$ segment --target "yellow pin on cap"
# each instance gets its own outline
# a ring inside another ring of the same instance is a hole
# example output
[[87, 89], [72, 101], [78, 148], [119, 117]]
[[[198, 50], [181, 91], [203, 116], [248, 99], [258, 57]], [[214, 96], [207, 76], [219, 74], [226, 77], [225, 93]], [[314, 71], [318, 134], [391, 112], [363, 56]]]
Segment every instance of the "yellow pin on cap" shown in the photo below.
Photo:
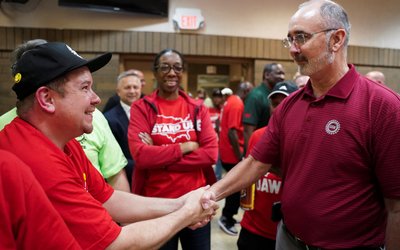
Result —
[[14, 81], [15, 83], [19, 83], [21, 81], [22, 77], [23, 76], [19, 73], [17, 73], [14, 77]]

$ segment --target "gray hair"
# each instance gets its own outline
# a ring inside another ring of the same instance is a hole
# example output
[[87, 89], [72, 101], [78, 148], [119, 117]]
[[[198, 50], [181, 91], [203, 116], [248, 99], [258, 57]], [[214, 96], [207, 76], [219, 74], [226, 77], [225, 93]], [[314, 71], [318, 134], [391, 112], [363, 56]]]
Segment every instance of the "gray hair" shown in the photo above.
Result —
[[[348, 16], [346, 12], [343, 7], [336, 3], [332, 1], [326, 0], [322, 0], [322, 3], [320, 7], [320, 14], [322, 18], [322, 23], [326, 29], [335, 28], [337, 29], [342, 28], [345, 30], [346, 34], [345, 40], [343, 45], [347, 48], [350, 37], [351, 24], [348, 19]], [[310, 4], [317, 2], [318, 1], [309, 1], [304, 3], [299, 6], [299, 9]]]
[[15, 50], [11, 53], [11, 64], [12, 62], [11, 72], [13, 77], [17, 72], [15, 72], [15, 65], [17, 61], [21, 58], [24, 53], [34, 48], [39, 45], [41, 45], [47, 43], [47, 41], [43, 39], [32, 39], [34, 40], [29, 40], [24, 43], [17, 46]]
[[330, 1], [327, 1], [321, 5], [320, 9], [320, 13], [323, 19], [323, 22], [326, 28], [342, 28], [346, 31], [346, 35], [344, 45], [345, 46], [347, 47], [349, 40], [350, 36], [351, 24], [349, 23], [348, 16], [345, 10], [339, 5], [335, 3]]
[[127, 70], [129, 71], [125, 71], [119, 74], [117, 78], [117, 83], [119, 83], [121, 79], [122, 79], [129, 76], [134, 76], [140, 79], [139, 74], [138, 76], [135, 72], [134, 74], [134, 70]]

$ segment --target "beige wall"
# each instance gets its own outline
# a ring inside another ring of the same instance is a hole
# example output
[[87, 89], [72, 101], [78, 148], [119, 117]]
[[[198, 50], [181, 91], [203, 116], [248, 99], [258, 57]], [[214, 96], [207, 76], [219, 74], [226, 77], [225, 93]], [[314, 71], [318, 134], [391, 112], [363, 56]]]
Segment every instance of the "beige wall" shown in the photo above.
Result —
[[[0, 26], [69, 29], [133, 30], [137, 31], [174, 32], [171, 19], [177, 7], [194, 8], [201, 9], [206, 22], [205, 28], [194, 33], [213, 35], [251, 37], [274, 39], [281, 39], [286, 35], [288, 20], [302, 1], [296, 0], [252, 0], [248, 1], [240, 0], [170, 0], [169, 18], [163, 18], [131, 14], [102, 13], [62, 7], [57, 7], [57, 0], [29, 0], [28, 4], [15, 8], [16, 4], [12, 5], [2, 2], [2, 11], [0, 15]], [[377, 1], [373, 0], [336, 0], [343, 5], [348, 12], [352, 26], [350, 45], [400, 49], [400, 1], [394, 0]]]
[[[57, 7], [57, 0], [29, 0], [28, 4], [14, 8], [2, 2], [0, 16], [0, 115], [15, 106], [15, 95], [11, 90], [12, 80], [10, 74], [10, 53], [16, 46], [24, 41], [35, 38], [42, 38], [52, 41], [63, 41], [69, 44], [80, 53], [89, 58], [96, 54], [108, 51], [113, 53], [113, 60], [106, 68], [94, 74], [96, 91], [103, 100], [103, 104], [115, 92], [115, 78], [124, 67], [142, 67], [149, 81], [145, 93], [150, 92], [155, 87], [147, 61], [162, 49], [168, 47], [176, 49], [196, 60], [192, 63], [216, 63], [229, 64], [245, 62], [251, 64], [251, 68], [244, 77], [257, 84], [261, 81], [261, 74], [264, 64], [272, 61], [283, 63], [289, 80], [296, 71], [296, 67], [279, 39], [285, 36], [289, 17], [301, 1], [252, 0], [247, 2], [236, 0], [170, 0], [170, 19], [176, 7], [200, 7], [206, 20], [206, 27], [200, 31], [182, 34], [174, 31], [169, 18], [158, 18], [135, 15], [102, 13]], [[385, 1], [385, 5], [373, 0], [341, 0], [349, 13], [353, 27], [349, 50], [349, 63], [353, 63], [362, 74], [374, 68], [385, 73], [389, 86], [400, 93], [400, 26], [395, 27], [400, 21], [399, 8], [400, 4], [393, 0]], [[231, 70], [230, 80], [235, 83], [241, 76], [243, 70]], [[368, 6], [367, 10], [359, 10], [359, 6]], [[130, 64], [129, 57], [134, 59]], [[143, 58], [146, 62], [141, 66]], [[185, 79], [184, 84], [188, 84]]]

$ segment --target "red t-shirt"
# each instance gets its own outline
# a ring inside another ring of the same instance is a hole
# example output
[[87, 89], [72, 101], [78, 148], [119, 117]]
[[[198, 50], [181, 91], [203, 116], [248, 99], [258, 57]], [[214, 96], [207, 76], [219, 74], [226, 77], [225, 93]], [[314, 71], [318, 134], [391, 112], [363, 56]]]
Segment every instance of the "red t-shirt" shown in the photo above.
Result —
[[251, 153], [254, 158], [264, 163], [281, 164], [284, 186], [282, 193], [282, 210], [286, 225], [291, 232], [308, 244], [330, 249], [347, 248], [358, 246], [376, 246], [383, 245], [387, 218], [383, 198], [400, 199], [400, 173], [398, 166], [400, 159], [399, 149], [400, 145], [400, 96], [386, 87], [368, 80], [356, 72], [351, 64], [350, 69], [325, 96], [315, 99], [310, 85], [286, 98], [275, 110], [266, 132]]
[[[190, 113], [186, 101], [180, 96], [175, 100], [167, 100], [157, 97], [157, 106], [158, 112], [155, 123], [152, 130], [151, 135], [153, 141], [153, 145], [167, 147], [174, 144], [177, 144], [189, 141], [197, 141], [197, 136], [193, 122], [193, 118]], [[197, 169], [185, 172], [179, 171], [174, 171], [170, 169], [162, 168], [152, 169], [147, 171], [147, 179], [144, 185], [144, 195], [152, 197], [160, 197], [175, 198], [180, 196], [199, 187], [204, 186], [206, 182], [204, 175], [201, 169]]]
[[[254, 201], [254, 209], [252, 210], [245, 211], [241, 222], [241, 226], [252, 233], [262, 236], [266, 238], [276, 240], [277, 224], [278, 223], [271, 220], [272, 212], [272, 206], [274, 202], [280, 201], [282, 184], [281, 178], [272, 172], [269, 172], [256, 182], [255, 196]], [[264, 127], [254, 131], [249, 140], [249, 152], [261, 138], [267, 127]]]
[[0, 249], [81, 249], [81, 248], [58, 213], [48, 199], [42, 188], [33, 175], [29, 167], [14, 155], [4, 150], [0, 150]]
[[42, 133], [20, 118], [16, 118], [5, 128], [0, 133], [0, 148], [10, 151], [16, 155], [26, 164], [30, 167], [36, 178], [43, 188], [51, 202], [64, 220], [70, 230], [83, 249], [99, 249], [106, 248], [111, 242], [115, 240], [120, 233], [121, 229], [113, 220], [102, 204], [108, 200], [114, 191], [104, 180], [100, 174], [92, 165], [86, 156], [79, 143], [74, 139], [67, 143], [63, 152]]
[[244, 139], [243, 134], [243, 130], [242, 117], [244, 109], [244, 105], [242, 101], [239, 96], [235, 95], [230, 95], [227, 99], [223, 107], [220, 118], [220, 138], [219, 142], [220, 158], [222, 162], [227, 163], [235, 164], [240, 161], [235, 154], [232, 146], [229, 139], [228, 134], [229, 129], [235, 129], [237, 132], [240, 147], [240, 151], [243, 152]]

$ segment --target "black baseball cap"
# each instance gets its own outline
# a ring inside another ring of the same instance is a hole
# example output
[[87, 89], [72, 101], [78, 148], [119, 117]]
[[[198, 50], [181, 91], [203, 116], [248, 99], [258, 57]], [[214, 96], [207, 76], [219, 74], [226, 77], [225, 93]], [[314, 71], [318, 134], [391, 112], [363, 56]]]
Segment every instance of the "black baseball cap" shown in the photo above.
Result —
[[212, 97], [222, 97], [223, 96], [221, 90], [218, 88], [214, 88], [212, 91]]
[[278, 94], [282, 94], [286, 96], [290, 96], [289, 95], [297, 90], [298, 90], [298, 88], [293, 82], [289, 81], [283, 81], [278, 83], [273, 87], [273, 88], [271, 93], [268, 96], [269, 100], [273, 95]]
[[91, 72], [95, 72], [107, 64], [111, 60], [112, 54], [110, 53], [106, 53], [90, 60], [84, 59], [65, 43], [57, 42], [49, 42], [35, 47], [23, 53], [23, 54], [13, 67], [13, 72], [15, 72], [13, 90], [16, 94], [18, 99], [21, 100], [33, 93], [40, 87], [48, 84], [53, 80], [66, 74], [71, 71], [84, 66], [87, 66]]

